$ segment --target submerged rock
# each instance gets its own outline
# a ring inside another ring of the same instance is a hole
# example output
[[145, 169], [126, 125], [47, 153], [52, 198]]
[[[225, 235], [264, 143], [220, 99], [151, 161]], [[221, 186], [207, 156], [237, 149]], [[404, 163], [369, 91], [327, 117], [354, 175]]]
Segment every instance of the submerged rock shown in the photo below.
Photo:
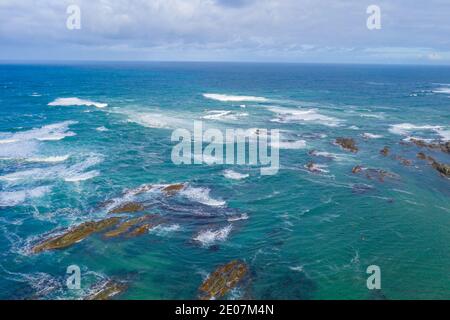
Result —
[[352, 193], [357, 194], [365, 194], [370, 192], [374, 190], [374, 187], [369, 185], [363, 184], [356, 184], [352, 186]]
[[337, 138], [335, 142], [335, 143], [339, 145], [344, 149], [352, 152], [357, 153], [359, 150], [354, 139], [350, 138]]
[[85, 300], [108, 300], [119, 294], [123, 293], [127, 288], [127, 286], [123, 283], [110, 280], [100, 285], [96, 288], [95, 292], [85, 298]]
[[123, 204], [109, 211], [110, 214], [133, 213], [140, 212], [145, 210], [145, 206], [140, 203], [136, 202], [129, 202], [124, 204]]
[[248, 268], [246, 264], [237, 260], [235, 260], [227, 264], [219, 267], [218, 267], [204, 282], [199, 289], [200, 293], [200, 299], [204, 300], [208, 300], [215, 299], [222, 297], [239, 284], [243, 279], [248, 272]]
[[402, 164], [406, 166], [411, 166], [413, 164], [412, 161], [399, 156], [394, 157]]
[[56, 236], [46, 240], [37, 245], [32, 248], [32, 253], [38, 253], [43, 251], [59, 249], [67, 248], [68, 247], [83, 240], [93, 234], [102, 231], [115, 225], [120, 222], [120, 218], [111, 218], [95, 222], [87, 222], [80, 225], [72, 228], [67, 231], [61, 235]]
[[380, 152], [383, 156], [388, 156], [390, 152], [390, 151], [389, 147], [385, 146]]

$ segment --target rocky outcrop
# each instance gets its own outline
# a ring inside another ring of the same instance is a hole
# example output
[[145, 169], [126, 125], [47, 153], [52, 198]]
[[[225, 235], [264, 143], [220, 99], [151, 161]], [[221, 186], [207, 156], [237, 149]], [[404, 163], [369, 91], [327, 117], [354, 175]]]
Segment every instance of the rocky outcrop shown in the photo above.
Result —
[[354, 174], [361, 173], [359, 172], [363, 171], [364, 168], [362, 166], [358, 165], [356, 166], [352, 169], [352, 173]]
[[86, 299], [83, 300], [109, 300], [115, 296], [116, 296], [124, 292], [127, 288], [127, 287], [124, 283], [118, 282], [112, 280], [108, 280], [95, 288], [95, 292], [84, 298]]
[[220, 298], [227, 294], [229, 291], [235, 287], [241, 282], [248, 272], [248, 268], [246, 264], [237, 260], [235, 260], [227, 264], [219, 267], [218, 267], [204, 282], [199, 289], [200, 293], [200, 299], [204, 300], [208, 300]]
[[390, 151], [389, 147], [385, 146], [380, 152], [380, 154], [382, 154], [384, 156], [388, 156], [390, 152]]
[[128, 234], [129, 237], [137, 237], [145, 234], [154, 226], [151, 224], [145, 224], [137, 227]]
[[450, 177], [450, 165], [444, 164], [445, 163], [440, 163], [433, 158], [429, 156], [426, 156], [423, 152], [419, 152], [421, 153], [418, 153], [417, 157], [422, 160], [427, 160], [432, 167], [439, 172], [442, 176], [449, 177]]
[[94, 222], [87, 222], [79, 225], [68, 230], [62, 234], [57, 236], [52, 237], [43, 241], [32, 248], [31, 251], [34, 253], [39, 253], [44, 251], [67, 248], [68, 247], [83, 240], [93, 234], [102, 231], [115, 225], [119, 223], [120, 218], [111, 218], [103, 220]]
[[337, 138], [335, 142], [336, 144], [341, 146], [344, 149], [350, 151], [354, 153], [357, 153], [359, 150], [354, 139], [350, 138]]
[[442, 174], [441, 175], [445, 176], [450, 178], [450, 165], [448, 165], [434, 161], [432, 165], [434, 169], [435, 169]]
[[175, 195], [179, 192], [183, 190], [185, 187], [185, 185], [183, 184], [172, 184], [174, 185], [170, 185], [163, 188], [162, 191], [166, 196], [171, 196]]
[[140, 224], [141, 224], [149, 220], [154, 218], [153, 214], [140, 217], [136, 218], [125, 221], [118, 226], [114, 229], [104, 234], [105, 239], [106, 238], [113, 238], [118, 237], [124, 235], [129, 235], [134, 234], [132, 235], [137, 236], [139, 234], [143, 234], [142, 229], [140, 229], [140, 232], [136, 233], [136, 229], [137, 229], [141, 228]]
[[431, 143], [418, 139], [411, 138], [410, 141], [411, 142], [417, 146], [421, 148], [426, 148], [434, 150], [439, 150], [445, 153], [450, 153], [450, 141], [446, 142], [439, 142]]
[[385, 178], [396, 178], [398, 177], [394, 174], [384, 170], [380, 169], [365, 168], [359, 165], [357, 166], [356, 166], [352, 169], [352, 173], [355, 174], [364, 173], [366, 177], [366, 178], [371, 179], [369, 180], [376, 179], [380, 181], [380, 182], [384, 182]]
[[145, 210], [145, 206], [140, 203], [136, 202], [129, 202], [124, 204], [123, 204], [109, 211], [110, 214], [114, 214], [131, 213], [141, 212]]

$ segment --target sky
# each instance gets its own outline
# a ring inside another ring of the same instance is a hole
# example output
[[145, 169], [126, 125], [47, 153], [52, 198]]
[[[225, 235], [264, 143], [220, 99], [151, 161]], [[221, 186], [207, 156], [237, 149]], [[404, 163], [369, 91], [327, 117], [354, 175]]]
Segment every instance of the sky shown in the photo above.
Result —
[[[0, 60], [119, 60], [142, 61], [215, 61], [272, 62], [431, 64], [450, 64], [450, 0], [444, 0], [284, 0], [0, 0]], [[369, 30], [367, 24], [369, 5], [377, 5], [381, 11], [381, 29]], [[71, 4], [80, 7], [81, 28], [72, 30], [67, 27], [68, 14], [67, 9]]]

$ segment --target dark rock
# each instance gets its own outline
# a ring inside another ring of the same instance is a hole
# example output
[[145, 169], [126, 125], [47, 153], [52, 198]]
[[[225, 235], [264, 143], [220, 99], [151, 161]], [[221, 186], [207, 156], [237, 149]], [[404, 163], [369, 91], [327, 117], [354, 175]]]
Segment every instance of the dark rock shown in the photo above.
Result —
[[354, 139], [350, 138], [337, 138], [336, 140], [336, 144], [340, 145], [343, 149], [356, 153], [359, 151], [358, 147], [357, 147], [355, 142]]
[[360, 173], [363, 169], [363, 167], [359, 165], [355, 166], [352, 170], [352, 173], [355, 174]]
[[185, 187], [185, 185], [183, 184], [172, 184], [174, 185], [170, 185], [162, 189], [162, 192], [167, 196], [172, 196], [183, 190]]
[[380, 152], [383, 156], [388, 156], [390, 152], [390, 151], [389, 147], [385, 146]]

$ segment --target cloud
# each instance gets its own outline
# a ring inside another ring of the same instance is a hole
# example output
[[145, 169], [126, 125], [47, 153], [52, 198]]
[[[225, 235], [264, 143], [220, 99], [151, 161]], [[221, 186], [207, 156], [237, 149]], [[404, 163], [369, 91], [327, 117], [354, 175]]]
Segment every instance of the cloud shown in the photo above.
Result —
[[[411, 51], [417, 50], [416, 56], [409, 53], [404, 56], [405, 60], [422, 60], [423, 48], [428, 48], [429, 53], [440, 52], [440, 62], [446, 61], [450, 47], [448, 36], [450, 28], [446, 14], [450, 8], [448, 1], [430, 0], [425, 4], [404, 0], [391, 1], [383, 0], [377, 1], [382, 10], [382, 31], [369, 31], [366, 26], [366, 8], [373, 1], [359, 0], [336, 1], [332, 0], [39, 0], [1, 0], [0, 5], [0, 59], [23, 58], [74, 59], [78, 57], [89, 59], [133, 59], [218, 60], [319, 61], [378, 61], [388, 59], [392, 47], [407, 48]], [[70, 31], [66, 27], [66, 7], [71, 4], [80, 5], [82, 16], [82, 29]], [[386, 49], [385, 54], [367, 53], [369, 48]], [[395, 55], [396, 61], [403, 58], [399, 55]]]

